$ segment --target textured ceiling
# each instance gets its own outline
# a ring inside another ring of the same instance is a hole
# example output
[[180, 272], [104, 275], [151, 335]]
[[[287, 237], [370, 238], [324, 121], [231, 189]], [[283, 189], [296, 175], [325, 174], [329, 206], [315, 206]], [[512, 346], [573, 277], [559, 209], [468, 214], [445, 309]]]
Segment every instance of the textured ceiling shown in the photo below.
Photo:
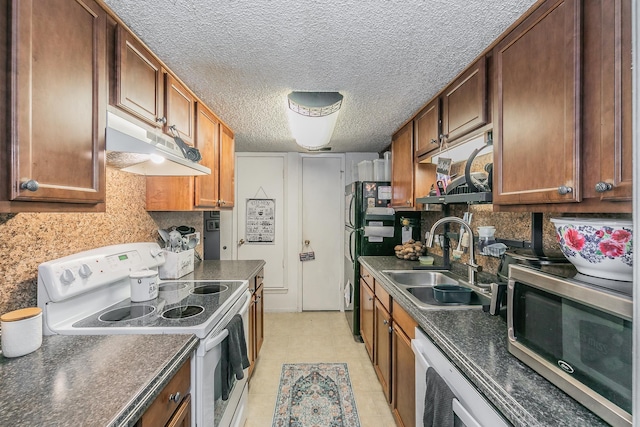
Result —
[[361, 151], [380, 151], [390, 143], [392, 133], [471, 62], [509, 26], [533, 4], [533, 0], [334, 0], [317, 1], [257, 0], [250, 2], [234, 0], [104, 0], [107, 5], [236, 133], [236, 151], [306, 151], [298, 148], [289, 131], [286, 110], [286, 96], [291, 91], [338, 91], [345, 96], [330, 146], [334, 152]]

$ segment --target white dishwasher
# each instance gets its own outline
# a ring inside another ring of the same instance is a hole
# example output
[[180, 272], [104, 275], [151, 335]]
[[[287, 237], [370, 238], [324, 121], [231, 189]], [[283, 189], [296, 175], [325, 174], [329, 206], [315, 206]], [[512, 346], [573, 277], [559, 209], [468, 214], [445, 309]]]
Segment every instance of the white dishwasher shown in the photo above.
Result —
[[511, 425], [498, 412], [464, 376], [424, 333], [420, 328], [416, 326], [416, 333], [411, 345], [415, 355], [416, 395], [416, 426], [422, 426], [425, 406], [426, 382], [426, 371], [431, 366], [444, 380], [455, 396], [452, 401], [452, 411], [465, 427], [507, 427]]

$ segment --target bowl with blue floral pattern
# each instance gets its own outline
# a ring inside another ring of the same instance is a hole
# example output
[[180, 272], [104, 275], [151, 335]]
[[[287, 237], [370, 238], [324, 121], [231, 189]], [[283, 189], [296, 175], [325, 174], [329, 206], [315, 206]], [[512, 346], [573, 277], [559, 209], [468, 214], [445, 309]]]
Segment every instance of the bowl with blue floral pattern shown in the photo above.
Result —
[[551, 218], [555, 226], [557, 239], [563, 253], [579, 272], [586, 275], [613, 280], [632, 281], [633, 265], [633, 230], [632, 221], [620, 219], [572, 218]]

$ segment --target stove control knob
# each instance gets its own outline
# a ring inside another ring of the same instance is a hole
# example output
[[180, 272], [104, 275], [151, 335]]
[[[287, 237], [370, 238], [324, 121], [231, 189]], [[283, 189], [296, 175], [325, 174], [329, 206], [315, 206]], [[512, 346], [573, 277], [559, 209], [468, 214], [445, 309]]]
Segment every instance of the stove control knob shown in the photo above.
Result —
[[93, 272], [92, 271], [90, 267], [86, 264], [82, 264], [82, 265], [79, 270], [79, 274], [81, 277], [86, 279], [86, 278], [90, 277]]
[[65, 269], [62, 274], [61, 273], [60, 279], [63, 284], [70, 284], [75, 280], [75, 276], [71, 269]]
[[155, 258], [162, 254], [162, 249], [158, 248], [152, 248], [150, 251], [150, 255], [154, 258]]

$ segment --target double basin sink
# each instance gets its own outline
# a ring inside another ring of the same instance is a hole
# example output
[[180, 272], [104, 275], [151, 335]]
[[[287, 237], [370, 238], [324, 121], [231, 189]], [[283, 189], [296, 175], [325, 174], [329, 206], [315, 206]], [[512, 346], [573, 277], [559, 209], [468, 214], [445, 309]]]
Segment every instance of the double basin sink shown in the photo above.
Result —
[[437, 285], [445, 285], [464, 286], [463, 284], [443, 271], [405, 270], [382, 270], [381, 273], [392, 282], [410, 299], [421, 309], [426, 310], [453, 310], [458, 309], [481, 308], [483, 303], [486, 304], [476, 292], [471, 292], [471, 298], [469, 303], [446, 303], [435, 300], [433, 287]]

